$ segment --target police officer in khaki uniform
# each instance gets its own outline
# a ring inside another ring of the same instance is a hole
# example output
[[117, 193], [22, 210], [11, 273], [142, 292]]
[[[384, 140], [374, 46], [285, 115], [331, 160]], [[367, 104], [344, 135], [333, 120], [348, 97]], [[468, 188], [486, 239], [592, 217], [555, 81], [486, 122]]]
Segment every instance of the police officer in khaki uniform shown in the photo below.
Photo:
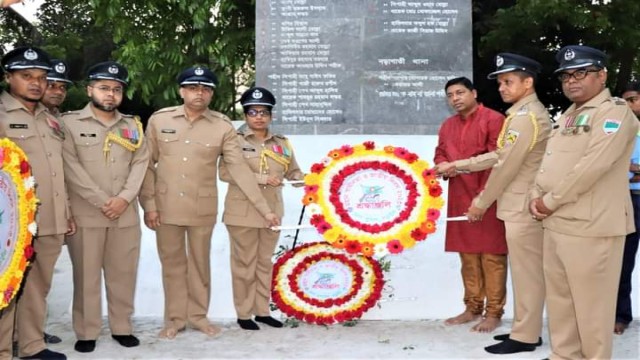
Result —
[[535, 218], [542, 219], [544, 228], [543, 259], [548, 317], [552, 354], [551, 359], [609, 359], [612, 355], [612, 325], [615, 321], [616, 299], [625, 235], [633, 231], [633, 211], [628, 189], [628, 177], [629, 161], [638, 128], [638, 122], [624, 100], [613, 98], [606, 86], [607, 75], [605, 54], [599, 50], [585, 46], [573, 45], [562, 48], [556, 56], [559, 66], [556, 72], [562, 84], [563, 92], [573, 103], [558, 120], [560, 126], [551, 136], [531, 194], [530, 210]]
[[72, 84], [68, 77], [68, 67], [64, 61], [57, 59], [53, 59], [51, 62], [51, 69], [47, 74], [48, 85], [42, 98], [41, 101], [53, 116], [60, 117], [60, 108], [66, 97], [68, 87]]
[[[273, 327], [282, 327], [282, 323], [270, 316], [269, 304], [272, 276], [272, 257], [280, 234], [265, 227], [261, 215], [245, 195], [231, 176], [225, 164], [221, 162], [220, 171], [220, 179], [230, 184], [226, 195], [223, 219], [230, 236], [231, 248], [230, 257], [234, 303], [240, 328], [247, 330], [259, 330], [259, 326], [250, 318], [255, 314], [255, 320]], [[237, 133], [245, 160], [260, 185], [263, 196], [280, 219], [284, 214], [284, 206], [282, 196], [282, 179], [301, 180], [304, 176], [295, 159], [292, 148], [286, 137], [271, 133], [269, 127], [271, 120], [271, 111], [277, 100], [269, 90], [259, 87], [255, 87], [245, 91], [240, 100], [246, 117], [246, 129]]]
[[542, 66], [536, 61], [513, 53], [501, 53], [496, 56], [496, 71], [489, 74], [488, 79], [497, 79], [500, 94], [504, 102], [511, 104], [498, 140], [498, 150], [467, 159], [456, 161], [449, 167], [461, 172], [478, 171], [493, 168], [483, 191], [473, 201], [467, 213], [470, 221], [479, 221], [489, 206], [497, 200], [497, 216], [505, 222], [506, 236], [509, 253], [514, 294], [514, 318], [511, 334], [499, 335], [494, 338], [503, 342], [484, 348], [490, 353], [507, 354], [533, 350], [541, 344], [541, 336], [545, 289], [542, 265], [542, 247], [543, 233], [542, 224], [529, 214], [527, 193], [533, 182], [542, 159], [551, 130], [551, 123], [549, 115], [543, 104], [538, 100], [535, 90], [535, 82]]
[[73, 326], [78, 340], [75, 345], [76, 352], [90, 352], [94, 350], [102, 326], [101, 297], [101, 281], [104, 272], [108, 309], [109, 326], [113, 337], [121, 346], [130, 347], [139, 345], [138, 339], [133, 334], [131, 316], [134, 310], [134, 297], [141, 236], [137, 197], [148, 165], [149, 155], [143, 137], [142, 125], [137, 117], [121, 114], [117, 109], [121, 102], [127, 81], [127, 69], [115, 62], [110, 61], [96, 64], [89, 70], [87, 92], [91, 100], [83, 109], [63, 114], [68, 139], [64, 147], [64, 163], [71, 204], [78, 226], [78, 234], [67, 239], [74, 275]]
[[197, 66], [185, 70], [178, 76], [179, 90], [185, 105], [162, 109], [153, 114], [149, 121], [146, 132], [151, 154], [151, 158], [140, 196], [146, 225], [156, 231], [158, 251], [162, 265], [165, 300], [165, 323], [159, 337], [172, 339], [188, 325], [211, 336], [220, 332], [219, 328], [211, 324], [207, 318], [210, 299], [210, 245], [218, 207], [217, 172], [219, 160], [224, 161], [232, 177], [262, 216], [261, 223], [270, 226], [279, 225], [279, 218], [269, 206], [260, 192], [254, 175], [244, 161], [241, 148], [237, 141], [235, 129], [227, 117], [208, 108], [218, 79], [208, 68]]
[[[19, 349], [19, 356], [28, 359], [67, 359], [63, 354], [48, 350], [43, 337], [47, 309], [46, 298], [51, 286], [54, 268], [63, 244], [65, 234], [73, 233], [76, 229], [68, 207], [63, 171], [62, 149], [65, 139], [62, 123], [50, 114], [39, 102], [47, 86], [46, 73], [50, 69], [48, 55], [38, 48], [32, 47], [19, 47], [6, 54], [2, 60], [2, 64], [10, 92], [0, 95], [0, 123], [6, 136], [23, 149], [28, 157], [37, 185], [37, 195], [39, 202], [37, 215], [38, 233], [34, 243], [35, 257], [16, 308]], [[8, 341], [13, 337], [9, 334]]]

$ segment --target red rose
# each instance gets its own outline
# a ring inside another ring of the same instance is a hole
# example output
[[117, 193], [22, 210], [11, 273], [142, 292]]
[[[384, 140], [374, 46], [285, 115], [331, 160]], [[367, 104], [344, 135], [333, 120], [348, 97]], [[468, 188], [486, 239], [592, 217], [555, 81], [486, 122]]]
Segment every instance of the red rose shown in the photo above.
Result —
[[433, 197], [437, 197], [441, 196], [442, 192], [442, 187], [441, 189], [440, 185], [437, 185], [429, 187], [429, 194]]
[[30, 245], [29, 245], [25, 247], [24, 254], [26, 259], [29, 260], [31, 259], [34, 252], [33, 247]]
[[318, 163], [316, 163], [312, 165], [311, 170], [314, 173], [321, 173], [324, 169], [325, 168], [324, 164]]
[[304, 321], [308, 323], [314, 323], [316, 320], [316, 315], [312, 314], [305, 314], [304, 317]]
[[324, 220], [324, 216], [319, 214], [314, 214], [316, 215], [312, 215], [312, 216], [310, 219], [310, 224], [315, 226], [321, 222], [325, 221]]
[[427, 234], [423, 232], [418, 228], [417, 228], [411, 231], [411, 237], [418, 241], [421, 241], [427, 238]]
[[21, 174], [25, 174], [30, 171], [30, 166], [28, 162], [24, 160], [22, 160], [20, 164], [20, 172]]
[[350, 240], [349, 242], [348, 240], [345, 248], [349, 254], [356, 254], [360, 252], [361, 250], [361, 245], [359, 242]]
[[366, 150], [373, 150], [375, 147], [375, 143], [372, 141], [365, 141], [363, 144]]
[[348, 156], [349, 155], [353, 154], [353, 148], [349, 145], [343, 145], [340, 149], [340, 150], [343, 154]]

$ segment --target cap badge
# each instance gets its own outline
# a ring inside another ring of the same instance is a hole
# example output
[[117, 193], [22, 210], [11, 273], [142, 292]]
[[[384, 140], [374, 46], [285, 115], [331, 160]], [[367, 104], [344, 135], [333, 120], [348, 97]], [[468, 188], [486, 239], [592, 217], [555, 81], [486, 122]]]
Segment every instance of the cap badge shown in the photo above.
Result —
[[33, 49], [29, 49], [24, 52], [24, 58], [28, 60], [34, 60], [38, 59], [38, 55]]
[[503, 65], [504, 63], [504, 58], [501, 56], [496, 56], [496, 66], [499, 67]]
[[565, 53], [564, 56], [564, 60], [569, 61], [574, 59], [575, 57], [575, 53], [572, 49], [568, 49]]
[[262, 92], [260, 90], [256, 90], [252, 93], [252, 97], [255, 99], [261, 99], [263, 96]]
[[119, 73], [119, 70], [117, 66], [116, 65], [112, 65], [108, 68], [108, 72], [111, 74], [115, 75]]
[[64, 74], [66, 70], [66, 66], [62, 63], [57, 63], [54, 68], [56, 72], [60, 74]]
[[197, 68], [194, 70], [194, 74], [198, 76], [202, 76], [204, 74], [204, 70], [201, 68]]

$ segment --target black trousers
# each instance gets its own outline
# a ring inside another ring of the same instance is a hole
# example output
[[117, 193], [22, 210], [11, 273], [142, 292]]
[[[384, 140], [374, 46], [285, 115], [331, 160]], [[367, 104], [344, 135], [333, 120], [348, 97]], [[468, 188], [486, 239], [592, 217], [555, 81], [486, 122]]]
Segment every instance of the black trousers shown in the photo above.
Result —
[[631, 194], [634, 212], [634, 219], [636, 232], [626, 235], [625, 244], [623, 257], [622, 268], [617, 299], [616, 322], [628, 324], [632, 321], [633, 317], [632, 312], [631, 294], [632, 288], [632, 273], [635, 265], [635, 261], [639, 243], [640, 229], [640, 195]]

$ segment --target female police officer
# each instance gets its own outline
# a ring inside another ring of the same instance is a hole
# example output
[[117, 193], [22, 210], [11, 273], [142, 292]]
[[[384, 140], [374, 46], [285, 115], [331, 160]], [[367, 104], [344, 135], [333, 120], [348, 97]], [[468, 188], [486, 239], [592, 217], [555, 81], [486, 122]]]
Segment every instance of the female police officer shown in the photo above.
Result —
[[[220, 165], [220, 179], [229, 183], [223, 219], [230, 236], [231, 268], [234, 303], [240, 328], [247, 330], [259, 330], [259, 326], [250, 317], [255, 314], [255, 321], [274, 327], [282, 327], [282, 323], [270, 316], [269, 303], [271, 289], [272, 267], [271, 259], [279, 237], [279, 232], [270, 230], [262, 217], [229, 175], [223, 163]], [[264, 197], [279, 218], [283, 216], [282, 179], [300, 180], [304, 177], [294, 157], [292, 148], [286, 137], [271, 133], [269, 127], [272, 120], [271, 111], [276, 102], [275, 98], [271, 92], [261, 87], [255, 87], [246, 91], [240, 99], [246, 118], [246, 129], [238, 132], [238, 140], [241, 144], [245, 160], [255, 174]]]

